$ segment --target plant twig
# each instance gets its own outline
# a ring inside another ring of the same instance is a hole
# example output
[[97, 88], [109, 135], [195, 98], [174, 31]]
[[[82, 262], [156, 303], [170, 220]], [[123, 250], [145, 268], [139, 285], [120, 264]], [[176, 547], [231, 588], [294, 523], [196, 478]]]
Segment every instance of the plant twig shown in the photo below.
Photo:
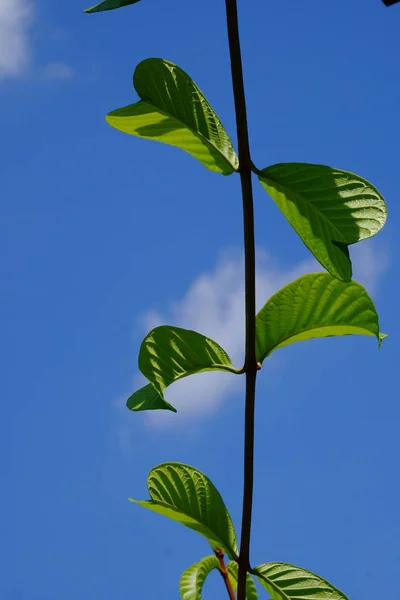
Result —
[[257, 368], [256, 354], [255, 319], [256, 304], [255, 299], [255, 254], [253, 198], [251, 173], [252, 167], [249, 142], [246, 105], [238, 22], [237, 0], [226, 0], [226, 11], [230, 57], [237, 130], [239, 162], [239, 172], [241, 180], [244, 226], [245, 276], [246, 349], [245, 360], [246, 385], [245, 416], [244, 469], [244, 482], [240, 552], [238, 561], [239, 565], [238, 582], [238, 600], [245, 600], [246, 590], [246, 574], [250, 567], [250, 541], [253, 495], [254, 447], [255, 392]]
[[216, 548], [215, 553], [220, 563], [219, 571], [224, 581], [230, 600], [237, 600], [230, 580], [229, 575], [224, 559], [224, 554], [222, 550]]

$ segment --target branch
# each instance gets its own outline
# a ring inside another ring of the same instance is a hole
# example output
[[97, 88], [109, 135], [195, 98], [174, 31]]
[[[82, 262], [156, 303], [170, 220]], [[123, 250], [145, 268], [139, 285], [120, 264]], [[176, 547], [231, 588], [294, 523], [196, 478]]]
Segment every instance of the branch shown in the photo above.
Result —
[[256, 312], [255, 297], [255, 254], [253, 198], [251, 173], [252, 165], [249, 142], [246, 105], [238, 22], [237, 0], [226, 0], [226, 11], [231, 68], [236, 118], [239, 160], [239, 172], [241, 180], [244, 227], [245, 276], [246, 347], [245, 361], [246, 385], [244, 461], [244, 481], [241, 540], [239, 557], [238, 590], [238, 600], [245, 600], [246, 590], [246, 574], [250, 567], [249, 557], [253, 495], [254, 445], [255, 389], [257, 368], [256, 353], [255, 316]]
[[224, 561], [224, 554], [222, 550], [216, 548], [215, 553], [220, 563], [219, 571], [224, 581], [230, 600], [237, 600], [229, 577], [229, 574]]

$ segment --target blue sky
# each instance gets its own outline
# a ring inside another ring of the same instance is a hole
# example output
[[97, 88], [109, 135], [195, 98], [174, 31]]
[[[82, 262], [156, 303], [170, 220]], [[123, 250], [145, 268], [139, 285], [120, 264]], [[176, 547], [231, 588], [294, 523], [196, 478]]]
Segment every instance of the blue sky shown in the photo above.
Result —
[[[142, 338], [152, 324], [160, 322], [198, 329], [224, 345], [239, 366], [242, 354], [243, 322], [241, 204], [238, 176], [220, 177], [180, 150], [123, 135], [106, 125], [104, 114], [137, 99], [130, 80], [136, 63], [154, 55], [180, 64], [201, 87], [235, 141], [234, 119], [223, 1], [147, 0], [113, 13], [83, 15], [84, 2], [39, 0], [0, 0], [1, 188], [1, 336], [0, 340], [2, 416], [1, 425], [0, 597], [5, 600], [177, 598], [180, 572], [210, 551], [203, 539], [185, 528], [130, 504], [127, 497], [147, 498], [146, 477], [151, 467], [163, 461], [182, 461], [202, 469], [220, 489], [238, 527], [241, 508], [243, 383], [224, 375], [202, 375], [174, 384], [166, 397], [180, 409], [177, 415], [133, 414], [123, 407], [126, 398], [140, 383], [136, 355]], [[240, 14], [253, 160], [259, 168], [281, 161], [316, 162], [350, 170], [367, 178], [379, 188], [388, 202], [389, 220], [382, 233], [352, 249], [356, 278], [370, 289], [379, 311], [382, 330], [390, 334], [379, 353], [372, 338], [356, 337], [308, 342], [280, 350], [263, 368], [258, 381], [255, 508], [252, 545], [252, 564], [273, 560], [292, 562], [321, 574], [355, 600], [396, 597], [400, 547], [399, 486], [398, 317], [399, 280], [397, 225], [400, 221], [398, 186], [400, 76], [399, 57], [400, 7], [385, 9], [380, 0], [242, 2]], [[283, 284], [304, 272], [320, 270], [276, 207], [255, 181], [259, 304]], [[225, 594], [215, 573], [204, 588], [205, 599]]]

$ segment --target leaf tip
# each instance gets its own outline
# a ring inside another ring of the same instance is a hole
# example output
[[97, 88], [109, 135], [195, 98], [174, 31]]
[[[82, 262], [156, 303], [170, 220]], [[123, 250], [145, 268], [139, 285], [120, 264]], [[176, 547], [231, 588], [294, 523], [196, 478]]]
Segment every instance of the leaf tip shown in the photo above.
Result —
[[95, 12], [99, 12], [98, 8], [97, 10], [98, 5], [97, 5], [86, 8], [82, 11], [83, 13], [90, 14]]
[[134, 498], [130, 498], [129, 496], [128, 501], [134, 504], [140, 505], [142, 501], [135, 500]]
[[383, 340], [388, 337], [388, 334], [383, 333], [379, 332], [377, 338], [378, 336], [378, 347], [380, 350]]

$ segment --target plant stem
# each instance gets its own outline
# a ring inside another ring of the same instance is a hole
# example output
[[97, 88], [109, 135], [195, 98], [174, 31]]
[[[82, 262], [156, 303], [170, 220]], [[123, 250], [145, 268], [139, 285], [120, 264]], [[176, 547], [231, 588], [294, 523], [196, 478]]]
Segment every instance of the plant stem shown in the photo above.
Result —
[[215, 553], [220, 563], [219, 571], [224, 581], [230, 600], [237, 600], [230, 580], [228, 571], [225, 564], [223, 550], [217, 549]]
[[244, 472], [244, 481], [241, 538], [239, 559], [238, 588], [238, 600], [245, 600], [246, 590], [246, 574], [250, 567], [250, 541], [253, 495], [254, 447], [255, 392], [257, 368], [256, 351], [255, 316], [256, 311], [255, 294], [255, 256], [254, 217], [252, 183], [252, 165], [249, 142], [246, 105], [243, 76], [238, 20], [237, 0], [226, 0], [226, 11], [230, 57], [237, 130], [239, 162], [239, 172], [241, 181], [244, 225], [245, 279], [246, 348], [245, 359], [246, 386], [245, 413]]

